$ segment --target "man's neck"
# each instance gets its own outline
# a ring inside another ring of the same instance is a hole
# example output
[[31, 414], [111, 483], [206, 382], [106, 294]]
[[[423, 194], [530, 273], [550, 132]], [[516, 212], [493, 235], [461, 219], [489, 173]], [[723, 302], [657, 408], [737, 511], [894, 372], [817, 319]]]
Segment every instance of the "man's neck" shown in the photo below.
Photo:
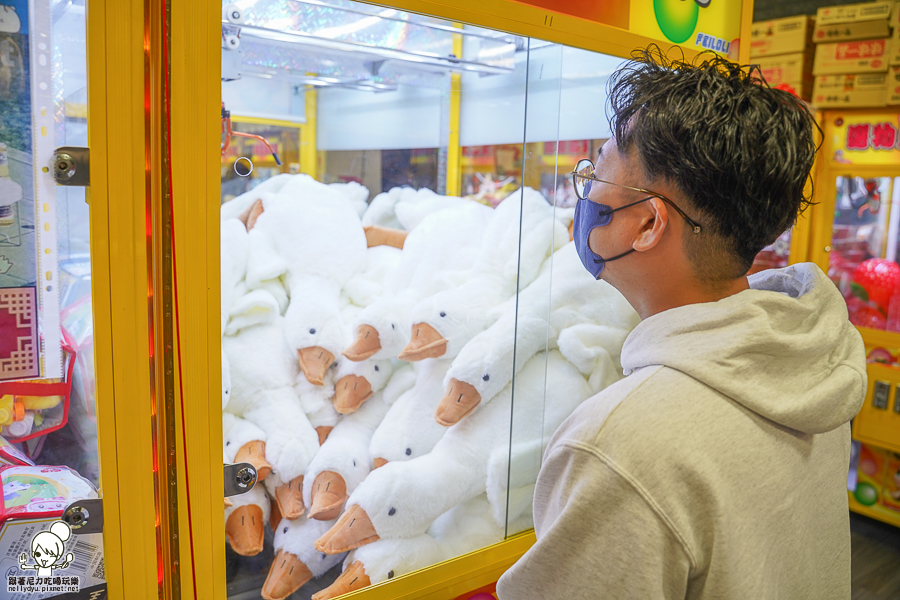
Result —
[[628, 293], [624, 294], [638, 313], [642, 320], [666, 310], [692, 304], [715, 302], [750, 288], [747, 277], [741, 277], [718, 286], [713, 287], [703, 286], [698, 284], [688, 285], [682, 283], [653, 289], [642, 288], [639, 293]]

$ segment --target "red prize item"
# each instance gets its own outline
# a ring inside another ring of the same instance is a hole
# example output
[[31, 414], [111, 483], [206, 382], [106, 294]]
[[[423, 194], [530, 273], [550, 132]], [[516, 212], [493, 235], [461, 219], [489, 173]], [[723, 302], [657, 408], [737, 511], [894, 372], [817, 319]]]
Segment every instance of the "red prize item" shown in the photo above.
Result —
[[874, 329], [884, 330], [887, 324], [887, 320], [884, 314], [877, 308], [855, 297], [853, 297], [847, 300], [849, 321], [854, 325]]
[[888, 309], [890, 299], [900, 288], [900, 265], [892, 261], [880, 258], [873, 258], [864, 261], [858, 265], [854, 272], [852, 280], [866, 291], [869, 300], [873, 302], [886, 314]]

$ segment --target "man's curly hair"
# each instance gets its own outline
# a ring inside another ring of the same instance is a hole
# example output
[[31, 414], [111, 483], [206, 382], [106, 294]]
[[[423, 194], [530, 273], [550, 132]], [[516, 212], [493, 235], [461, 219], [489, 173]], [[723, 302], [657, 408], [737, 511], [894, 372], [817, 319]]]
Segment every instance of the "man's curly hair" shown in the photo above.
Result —
[[610, 123], [619, 151], [626, 152], [634, 147], [648, 179], [662, 179], [679, 189], [688, 205], [681, 207], [704, 226], [702, 234], [685, 236], [687, 254], [699, 277], [712, 282], [739, 277], [748, 272], [756, 254], [794, 224], [798, 214], [811, 203], [811, 170], [818, 147], [813, 130], [821, 131], [804, 103], [788, 92], [770, 88], [756, 66], [742, 67], [712, 53], [702, 53], [691, 63], [666, 56], [655, 44], [633, 53], [632, 59], [612, 75], [609, 82]]

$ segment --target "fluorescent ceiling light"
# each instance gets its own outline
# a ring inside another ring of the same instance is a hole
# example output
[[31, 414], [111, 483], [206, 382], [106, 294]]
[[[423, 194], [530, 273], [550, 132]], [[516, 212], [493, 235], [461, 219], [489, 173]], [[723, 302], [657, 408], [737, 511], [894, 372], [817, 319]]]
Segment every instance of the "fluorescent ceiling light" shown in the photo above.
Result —
[[513, 72], [512, 68], [502, 67], [429, 53], [409, 51], [368, 45], [359, 43], [321, 38], [309, 33], [298, 31], [281, 31], [253, 26], [241, 25], [241, 37], [263, 42], [267, 41], [291, 45], [303, 45], [342, 52], [349, 52], [378, 58], [432, 66], [457, 71], [465, 71], [489, 74], [502, 74]]

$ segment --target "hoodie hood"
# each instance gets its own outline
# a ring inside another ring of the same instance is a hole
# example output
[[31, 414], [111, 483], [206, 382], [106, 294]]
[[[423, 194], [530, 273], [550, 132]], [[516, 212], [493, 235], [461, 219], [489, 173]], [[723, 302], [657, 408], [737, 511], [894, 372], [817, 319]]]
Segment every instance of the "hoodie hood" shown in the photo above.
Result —
[[713, 303], [692, 304], [661, 312], [642, 321], [625, 341], [621, 363], [626, 374], [643, 367], [661, 365], [683, 372], [764, 417], [784, 426], [806, 433], [822, 433], [837, 428], [855, 416], [864, 401], [867, 385], [865, 350], [860, 334], [849, 321], [845, 302], [836, 287], [815, 264], [805, 263], [782, 269], [764, 271], [749, 277], [750, 289]]

